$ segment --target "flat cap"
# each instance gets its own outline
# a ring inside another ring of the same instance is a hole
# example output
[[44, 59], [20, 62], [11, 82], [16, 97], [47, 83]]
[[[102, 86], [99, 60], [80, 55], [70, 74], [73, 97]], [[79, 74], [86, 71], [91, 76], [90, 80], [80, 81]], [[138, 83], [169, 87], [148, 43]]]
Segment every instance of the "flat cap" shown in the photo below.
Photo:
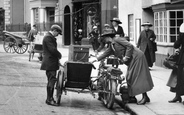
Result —
[[62, 34], [62, 30], [60, 26], [56, 24], [55, 24], [51, 26], [51, 30], [55, 30], [59, 32], [59, 34], [63, 35]]

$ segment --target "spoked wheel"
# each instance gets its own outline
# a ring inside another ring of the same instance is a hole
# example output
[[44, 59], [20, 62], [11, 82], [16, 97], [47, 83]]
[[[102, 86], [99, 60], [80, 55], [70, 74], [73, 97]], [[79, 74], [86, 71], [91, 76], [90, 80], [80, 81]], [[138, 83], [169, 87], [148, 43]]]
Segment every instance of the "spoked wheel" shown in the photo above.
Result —
[[8, 37], [4, 40], [3, 46], [4, 50], [8, 53], [14, 53], [15, 52], [14, 47], [16, 44], [16, 40], [14, 38]]
[[64, 71], [62, 70], [61, 69], [58, 73], [57, 77], [56, 90], [56, 103], [59, 104], [61, 103], [61, 96], [63, 92], [64, 84]]
[[28, 44], [21, 43], [17, 43], [14, 47], [15, 52], [19, 54], [22, 54], [26, 52], [28, 48]]
[[112, 109], [114, 102], [115, 98], [116, 86], [116, 81], [111, 79], [106, 79], [105, 87], [105, 91], [107, 91], [107, 93], [104, 93], [104, 103], [108, 109]]

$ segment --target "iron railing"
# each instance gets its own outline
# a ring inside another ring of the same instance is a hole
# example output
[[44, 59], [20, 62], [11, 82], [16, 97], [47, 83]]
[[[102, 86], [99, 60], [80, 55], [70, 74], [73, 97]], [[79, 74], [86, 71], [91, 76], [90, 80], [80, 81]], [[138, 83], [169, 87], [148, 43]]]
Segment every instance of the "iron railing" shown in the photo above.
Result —
[[[9, 25], [5, 25], [5, 29], [6, 31], [15, 32], [29, 32], [31, 28], [31, 25], [29, 24], [7, 24]], [[42, 23], [38, 23], [36, 24], [37, 26], [38, 31], [49, 31], [51, 26], [51, 25], [56, 24], [60, 25], [62, 28], [62, 23], [52, 23], [44, 22]]]

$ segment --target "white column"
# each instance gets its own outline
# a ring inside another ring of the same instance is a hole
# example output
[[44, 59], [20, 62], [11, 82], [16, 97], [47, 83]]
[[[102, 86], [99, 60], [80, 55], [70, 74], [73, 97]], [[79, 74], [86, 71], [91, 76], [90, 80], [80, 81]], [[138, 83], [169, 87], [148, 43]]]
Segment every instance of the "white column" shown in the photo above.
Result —
[[39, 8], [39, 15], [40, 23], [46, 22], [45, 21], [45, 15], [46, 13], [45, 8], [41, 8], [43, 7]]
[[32, 8], [31, 11], [31, 18], [30, 16], [31, 20], [30, 18], [31, 28], [34, 24], [34, 13]]
[[55, 17], [55, 22], [59, 22], [59, 3], [57, 3], [55, 9], [55, 14], [54, 19]]

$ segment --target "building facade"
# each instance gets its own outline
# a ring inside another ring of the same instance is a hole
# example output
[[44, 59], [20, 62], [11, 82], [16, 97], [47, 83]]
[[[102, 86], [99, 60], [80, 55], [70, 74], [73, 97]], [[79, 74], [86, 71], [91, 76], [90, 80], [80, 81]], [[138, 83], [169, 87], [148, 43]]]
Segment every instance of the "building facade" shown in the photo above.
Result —
[[[156, 63], [154, 63], [158, 66], [163, 66], [163, 61], [168, 54], [173, 54], [174, 51], [173, 44], [176, 40], [178, 36], [179, 30], [179, 26], [183, 23], [184, 17], [184, 1], [182, 0], [127, 0], [119, 0], [119, 16], [122, 21], [123, 21], [122, 25], [124, 29], [126, 34], [131, 37], [131, 42], [136, 45], [140, 34], [140, 32], [143, 28], [142, 29], [141, 24], [145, 22], [149, 22], [153, 24], [154, 26], [150, 29], [153, 29], [155, 33], [157, 38], [156, 39], [158, 51], [156, 53]], [[130, 6], [135, 5], [132, 7]]]

